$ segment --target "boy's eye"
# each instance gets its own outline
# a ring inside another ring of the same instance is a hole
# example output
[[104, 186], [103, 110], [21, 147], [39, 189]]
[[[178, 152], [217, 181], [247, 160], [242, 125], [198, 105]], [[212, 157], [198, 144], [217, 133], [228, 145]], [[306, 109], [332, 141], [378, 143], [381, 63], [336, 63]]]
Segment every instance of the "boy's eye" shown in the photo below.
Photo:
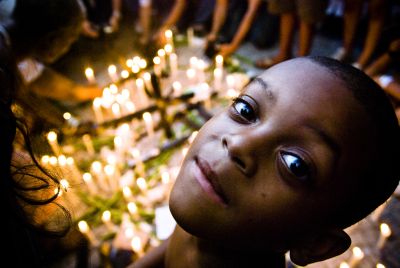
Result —
[[293, 154], [286, 153], [282, 153], [282, 158], [284, 162], [284, 163], [290, 172], [295, 176], [301, 179], [307, 179], [309, 176], [310, 170], [308, 166], [305, 161], [304, 161], [299, 157]]
[[235, 99], [232, 105], [232, 106], [237, 113], [237, 114], [248, 121], [253, 122], [256, 120], [256, 114], [254, 110], [251, 105], [242, 99], [240, 98], [236, 98], [238, 99]]

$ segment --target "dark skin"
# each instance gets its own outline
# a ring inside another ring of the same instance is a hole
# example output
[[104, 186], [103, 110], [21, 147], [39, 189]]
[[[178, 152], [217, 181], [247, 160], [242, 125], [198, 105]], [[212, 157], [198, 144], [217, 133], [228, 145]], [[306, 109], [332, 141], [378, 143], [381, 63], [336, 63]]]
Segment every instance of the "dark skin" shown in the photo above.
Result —
[[[261, 263], [271, 267], [285, 267], [284, 254], [290, 249], [292, 261], [301, 265], [324, 260], [343, 253], [350, 246], [350, 240], [343, 230], [331, 225], [333, 211], [346, 205], [347, 197], [351, 196], [362, 181], [360, 174], [372, 159], [372, 148], [367, 146], [373, 137], [366, 129], [371, 127], [367, 114], [342, 81], [324, 68], [306, 59], [299, 58], [281, 63], [269, 69], [247, 86], [240, 97], [228, 108], [208, 121], [200, 131], [188, 152], [170, 196], [170, 208], [178, 226], [166, 244], [154, 256], [167, 267], [232, 267], [251, 267], [252, 263]], [[146, 258], [131, 267], [164, 267], [146, 265]]]

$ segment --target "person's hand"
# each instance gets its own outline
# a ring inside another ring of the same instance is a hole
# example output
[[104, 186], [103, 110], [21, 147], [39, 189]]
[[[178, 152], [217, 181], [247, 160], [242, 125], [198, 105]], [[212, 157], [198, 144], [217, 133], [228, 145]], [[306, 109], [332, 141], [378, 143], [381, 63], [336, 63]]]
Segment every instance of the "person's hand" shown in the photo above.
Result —
[[218, 54], [222, 55], [223, 57], [227, 57], [234, 53], [236, 51], [237, 47], [235, 45], [229, 44], [222, 44], [218, 46], [217, 47], [217, 48], [219, 52]]
[[152, 40], [156, 43], [158, 47], [163, 47], [166, 43], [165, 31], [168, 29], [164, 27], [162, 27], [153, 35]]
[[95, 29], [92, 27], [91, 23], [87, 20], [85, 20], [82, 25], [82, 34], [87, 37], [93, 38], [97, 38], [99, 36], [99, 32]]
[[101, 97], [102, 93], [102, 89], [97, 86], [89, 86], [77, 85], [73, 88], [74, 98], [77, 101], [87, 101], [92, 100], [97, 97]]

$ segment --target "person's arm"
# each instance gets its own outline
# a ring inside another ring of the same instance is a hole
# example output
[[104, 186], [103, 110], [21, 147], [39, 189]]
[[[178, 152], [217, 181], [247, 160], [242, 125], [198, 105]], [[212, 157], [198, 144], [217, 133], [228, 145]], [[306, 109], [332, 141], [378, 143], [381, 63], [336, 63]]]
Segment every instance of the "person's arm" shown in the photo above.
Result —
[[230, 44], [224, 44], [220, 46], [220, 54], [223, 56], [227, 56], [231, 54], [238, 48], [248, 32], [253, 21], [256, 15], [258, 7], [260, 6], [261, 0], [248, 0], [248, 7], [246, 12], [232, 41]]
[[207, 37], [208, 42], [209, 41], [215, 41], [221, 28], [225, 22], [228, 6], [228, 0], [216, 0], [215, 7], [213, 14], [213, 18], [211, 31], [210, 32]]
[[137, 260], [133, 263], [128, 266], [127, 268], [162, 268], [166, 265], [164, 263], [165, 259], [165, 255], [168, 243], [168, 239], [164, 241], [163, 241], [161, 245], [157, 247], [152, 249], [145, 255], [141, 258]]
[[47, 67], [45, 67], [42, 73], [38, 78], [34, 80], [28, 85], [29, 89], [38, 95], [57, 100], [66, 101], [84, 101], [91, 100], [97, 97], [101, 96], [102, 92], [100, 88], [96, 86], [86, 86], [80, 85], [76, 83], [67, 77]]
[[172, 9], [170, 13], [165, 21], [162, 25], [157, 32], [155, 36], [157, 41], [163, 44], [164, 42], [165, 44], [164, 37], [165, 39], [164, 34], [166, 30], [174, 26], [178, 21], [181, 17], [186, 6], [186, 0], [176, 0]]

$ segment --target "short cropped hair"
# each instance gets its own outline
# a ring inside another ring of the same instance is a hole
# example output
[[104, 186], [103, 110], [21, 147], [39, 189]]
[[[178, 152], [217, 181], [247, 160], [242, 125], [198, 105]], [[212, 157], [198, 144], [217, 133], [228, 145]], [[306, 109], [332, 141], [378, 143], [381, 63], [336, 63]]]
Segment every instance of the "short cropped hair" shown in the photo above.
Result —
[[333, 218], [334, 223], [340, 227], [345, 228], [357, 222], [367, 216], [376, 208], [383, 203], [392, 195], [399, 183], [399, 172], [398, 163], [400, 163], [400, 133], [399, 124], [395, 114], [393, 106], [388, 97], [377, 83], [362, 71], [350, 65], [331, 58], [319, 56], [308, 56], [306, 58], [319, 65], [324, 67], [337, 77], [343, 81], [348, 90], [350, 90], [354, 97], [361, 105], [365, 110], [376, 133], [375, 140], [370, 141], [380, 147], [374, 158], [374, 163], [366, 163], [367, 168], [362, 175], [362, 183], [359, 183], [359, 190], [347, 199], [346, 205], [346, 209], [338, 209]]

